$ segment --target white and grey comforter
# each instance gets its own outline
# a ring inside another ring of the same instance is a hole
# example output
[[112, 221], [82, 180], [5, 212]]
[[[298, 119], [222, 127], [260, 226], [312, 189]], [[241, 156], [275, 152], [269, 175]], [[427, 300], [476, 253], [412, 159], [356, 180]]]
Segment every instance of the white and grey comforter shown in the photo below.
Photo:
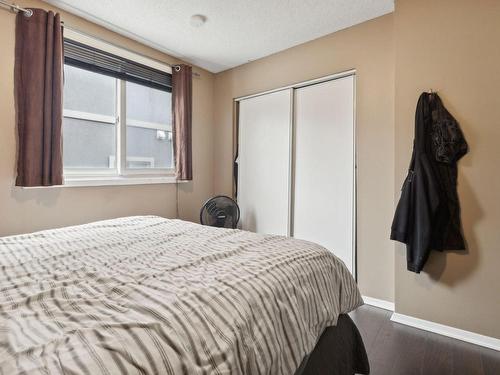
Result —
[[351, 311], [362, 303], [356, 284], [344, 264], [327, 250], [312, 243], [276, 236], [260, 235], [238, 230], [215, 229], [181, 221], [149, 216], [124, 218], [18, 236], [0, 237], [0, 374], [212, 374], [293, 374], [305, 355], [311, 352], [324, 328], [335, 324], [339, 314]]

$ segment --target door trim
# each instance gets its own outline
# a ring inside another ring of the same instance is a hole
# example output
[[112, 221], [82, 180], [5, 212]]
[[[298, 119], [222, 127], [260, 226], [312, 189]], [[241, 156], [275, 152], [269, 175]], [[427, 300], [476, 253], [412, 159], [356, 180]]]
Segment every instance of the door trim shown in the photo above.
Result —
[[337, 79], [357, 74], [355, 69], [351, 69], [346, 71], [334, 74], [296, 83], [265, 91], [243, 96], [234, 98], [234, 101], [239, 102], [239, 101], [259, 96], [268, 94], [279, 91], [290, 89], [295, 89], [304, 87], [315, 84]]

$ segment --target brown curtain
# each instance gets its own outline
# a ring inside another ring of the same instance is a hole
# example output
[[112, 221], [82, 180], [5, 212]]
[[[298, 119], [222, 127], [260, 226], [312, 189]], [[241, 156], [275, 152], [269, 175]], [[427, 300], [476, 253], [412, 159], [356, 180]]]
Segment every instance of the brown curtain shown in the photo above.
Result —
[[173, 124], [174, 155], [175, 159], [177, 180], [192, 180], [192, 67], [184, 65], [173, 66], [172, 79], [172, 102]]
[[62, 137], [61, 133], [62, 121], [63, 58], [63, 47], [62, 28], [59, 15], [39, 9], [33, 9], [32, 17], [27, 17], [21, 12], [17, 13], [16, 26], [15, 69], [15, 89], [17, 120], [18, 140], [17, 186], [46, 186], [62, 184], [63, 167], [62, 162]]

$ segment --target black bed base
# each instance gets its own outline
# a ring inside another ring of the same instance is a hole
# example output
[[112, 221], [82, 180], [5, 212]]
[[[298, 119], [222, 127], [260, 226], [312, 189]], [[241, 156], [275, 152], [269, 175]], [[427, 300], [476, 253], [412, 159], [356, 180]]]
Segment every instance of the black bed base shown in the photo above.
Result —
[[348, 315], [343, 314], [338, 317], [338, 322], [336, 326], [329, 327], [324, 331], [312, 353], [305, 358], [295, 375], [340, 375], [369, 374], [370, 369], [365, 347], [357, 327]]

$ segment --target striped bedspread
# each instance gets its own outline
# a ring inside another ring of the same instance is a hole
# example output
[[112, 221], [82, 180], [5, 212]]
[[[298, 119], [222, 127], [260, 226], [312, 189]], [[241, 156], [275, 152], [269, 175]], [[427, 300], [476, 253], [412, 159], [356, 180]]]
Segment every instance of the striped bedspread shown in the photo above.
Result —
[[276, 236], [255, 234], [243, 231], [212, 228], [182, 221], [149, 216], [123, 218], [23, 235], [0, 238], [0, 374], [190, 374], [293, 374], [306, 354], [311, 352], [325, 327], [335, 324], [339, 314], [351, 311], [362, 303], [356, 284], [343, 263], [328, 251], [312, 243]]

